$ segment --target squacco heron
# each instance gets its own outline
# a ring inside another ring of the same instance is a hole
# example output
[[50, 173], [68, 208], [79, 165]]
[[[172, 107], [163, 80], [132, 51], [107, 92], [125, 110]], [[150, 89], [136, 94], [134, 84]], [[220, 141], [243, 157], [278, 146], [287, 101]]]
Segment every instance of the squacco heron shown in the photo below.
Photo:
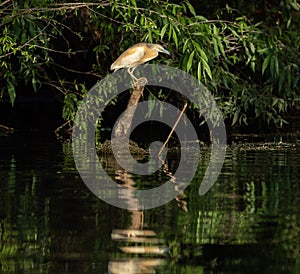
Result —
[[122, 68], [127, 68], [127, 70], [130, 75], [134, 81], [137, 81], [137, 79], [133, 74], [134, 69], [139, 65], [153, 59], [157, 57], [159, 52], [165, 53], [169, 55], [170, 55], [169, 51], [168, 51], [158, 44], [144, 43], [139, 43], [129, 48], [119, 56], [115, 62], [111, 65], [111, 70], [115, 71]]

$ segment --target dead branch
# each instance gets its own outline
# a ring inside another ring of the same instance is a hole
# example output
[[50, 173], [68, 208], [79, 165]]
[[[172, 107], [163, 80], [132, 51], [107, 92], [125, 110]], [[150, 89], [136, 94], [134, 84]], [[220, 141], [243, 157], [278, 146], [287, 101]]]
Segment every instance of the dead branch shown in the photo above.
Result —
[[128, 138], [129, 136], [131, 126], [133, 117], [137, 106], [141, 96], [142, 96], [144, 88], [147, 83], [148, 82], [146, 78], [143, 77], [137, 80], [137, 81], [133, 86], [133, 91], [132, 93], [125, 112], [121, 119], [119, 119], [116, 126], [115, 127], [115, 132], [114, 136], [116, 139], [123, 138]]
[[187, 104], [186, 102], [179, 116], [174, 125], [167, 138], [163, 145], [158, 154], [158, 156], [160, 155], [167, 144], [169, 140], [171, 137], [171, 136], [175, 129], [182, 116], [186, 109], [187, 105]]

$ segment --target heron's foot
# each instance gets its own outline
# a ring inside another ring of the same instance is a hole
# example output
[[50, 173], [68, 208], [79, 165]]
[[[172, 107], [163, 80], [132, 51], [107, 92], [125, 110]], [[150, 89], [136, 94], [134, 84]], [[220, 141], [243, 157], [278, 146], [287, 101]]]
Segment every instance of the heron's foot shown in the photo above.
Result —
[[145, 84], [146, 86], [148, 82], [147, 78], [143, 77], [136, 79], [135, 83], [133, 85], [134, 88], [138, 88], [139, 89], [145, 86]]

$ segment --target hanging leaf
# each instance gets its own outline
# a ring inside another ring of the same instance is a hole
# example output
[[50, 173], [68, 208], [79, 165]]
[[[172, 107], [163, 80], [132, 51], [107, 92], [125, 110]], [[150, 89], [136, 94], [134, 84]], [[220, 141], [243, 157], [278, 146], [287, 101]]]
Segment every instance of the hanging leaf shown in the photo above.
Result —
[[263, 64], [262, 65], [262, 73], [263, 75], [270, 62], [272, 55], [273, 54], [269, 54], [264, 60]]
[[148, 110], [146, 114], [146, 117], [144, 118], [150, 118], [152, 113], [155, 106], [156, 101], [153, 99], [154, 97], [149, 95], [147, 102], [148, 102]]
[[165, 24], [161, 30], [160, 36], [161, 40], [162, 40], [166, 32], [167, 28], [169, 25], [167, 24]]
[[187, 72], [189, 72], [192, 66], [194, 56], [195, 52], [195, 50], [193, 50], [188, 59], [187, 66]]
[[186, 1], [185, 3], [189, 9], [189, 10], [193, 16], [196, 16], [196, 13], [194, 7], [188, 2], [190, 1]]
[[255, 47], [253, 43], [251, 42], [249, 43], [251, 52], [253, 55], [255, 52]]
[[232, 125], [234, 125], [237, 121], [239, 117], [240, 111], [239, 109], [235, 111], [234, 116], [232, 121]]
[[201, 63], [199, 60], [197, 70], [197, 77], [200, 82], [202, 77], [201, 70]]
[[226, 58], [226, 56], [224, 48], [221, 40], [219, 38], [218, 41], [218, 45], [220, 50], [223, 57]]
[[285, 83], [285, 79], [286, 73], [285, 68], [281, 70], [280, 73], [278, 82], [279, 88], [279, 92], [283, 91], [282, 90], [283, 84]]
[[9, 81], [7, 81], [7, 86], [8, 92], [12, 106], [13, 106], [16, 98], [16, 94], [14, 85]]
[[173, 35], [172, 35], [174, 43], [175, 43], [176, 49], [178, 49], [178, 40], [177, 36], [176, 31], [177, 30], [173, 29]]
[[37, 93], [37, 91], [41, 84], [39, 80], [34, 76], [32, 78], [32, 85], [35, 93], [36, 91]]
[[212, 75], [211, 70], [206, 60], [201, 56], [200, 58], [204, 69], [206, 73], [209, 77], [212, 81]]
[[199, 51], [201, 57], [207, 62], [208, 62], [208, 58], [205, 52], [200, 48], [198, 51]]
[[275, 70], [275, 74], [277, 78], [279, 75], [279, 64], [278, 57], [276, 56], [274, 56], [274, 60]]
[[212, 41], [213, 41], [215, 55], [218, 59], [219, 57], [219, 52], [217, 39], [213, 37]]
[[253, 72], [255, 72], [255, 67], [256, 63], [253, 57], [250, 63], [250, 66]]
[[201, 49], [202, 51], [200, 44], [194, 40], [192, 40], [193, 45], [200, 54]]
[[186, 40], [183, 46], [182, 52], [184, 53], [186, 50], [189, 44], [189, 38], [187, 39]]

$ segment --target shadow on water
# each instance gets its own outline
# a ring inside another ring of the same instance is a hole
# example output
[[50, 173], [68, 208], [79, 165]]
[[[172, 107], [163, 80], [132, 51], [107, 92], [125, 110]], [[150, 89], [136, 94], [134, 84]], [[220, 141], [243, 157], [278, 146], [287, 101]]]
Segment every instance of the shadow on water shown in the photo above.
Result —
[[[213, 188], [204, 196], [198, 196], [199, 185], [209, 161], [209, 147], [202, 147], [198, 170], [192, 182], [183, 194], [164, 206], [146, 211], [129, 211], [111, 206], [95, 197], [83, 183], [75, 167], [72, 155], [72, 148], [69, 142], [60, 142], [51, 137], [32, 132], [26, 134], [18, 132], [0, 139], [0, 272], [7, 273], [23, 272], [28, 273], [283, 273], [300, 273], [300, 185], [299, 181], [300, 173], [299, 145], [295, 143], [252, 143], [229, 146], [222, 172]], [[119, 183], [132, 187], [150, 188], [163, 183], [169, 176], [163, 169], [146, 180], [140, 175], [129, 174], [116, 165], [112, 158], [101, 159], [106, 162], [107, 173]], [[176, 166], [177, 156], [171, 153], [166, 160], [170, 173]]]

